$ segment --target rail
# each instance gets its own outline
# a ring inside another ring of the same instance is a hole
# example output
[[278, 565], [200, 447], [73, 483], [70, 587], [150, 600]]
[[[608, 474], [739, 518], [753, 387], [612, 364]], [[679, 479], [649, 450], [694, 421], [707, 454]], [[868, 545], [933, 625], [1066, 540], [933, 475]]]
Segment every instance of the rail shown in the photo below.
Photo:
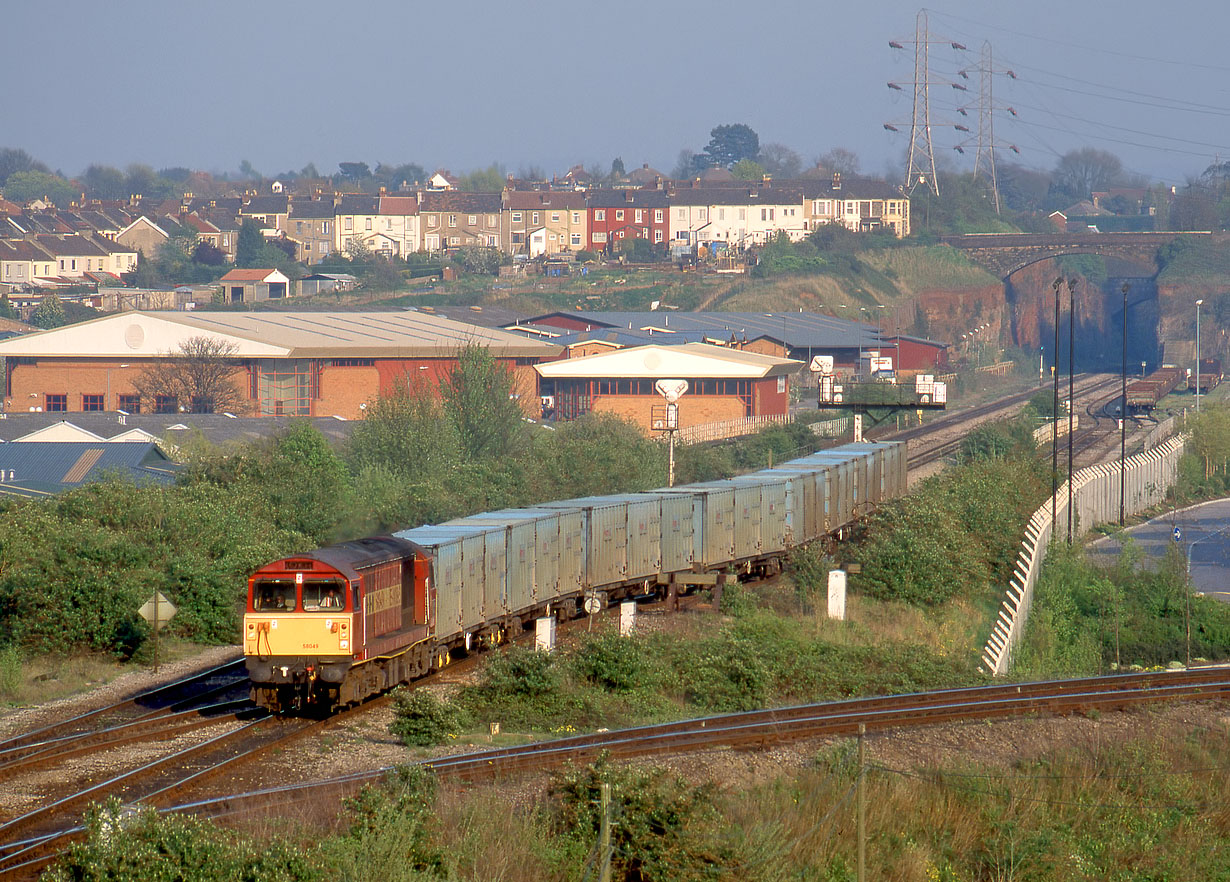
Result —
[[[1015, 567], [991, 633], [983, 650], [981, 670], [1002, 677], [1009, 669], [1014, 651], [1020, 640], [1027, 622], [1034, 590], [1048, 546], [1055, 534], [1050, 499], [1033, 514], [1025, 528], [1025, 534]], [[1185, 439], [1177, 436], [1154, 448], [1132, 456], [1124, 462], [1126, 490], [1122, 503], [1126, 514], [1136, 514], [1159, 502], [1177, 477], [1179, 459], [1183, 452]], [[1081, 469], [1072, 475], [1073, 522], [1085, 529], [1117, 519], [1120, 505], [1120, 471], [1118, 462]], [[1055, 521], [1063, 526], [1068, 516], [1068, 483], [1059, 486], [1054, 502]]]

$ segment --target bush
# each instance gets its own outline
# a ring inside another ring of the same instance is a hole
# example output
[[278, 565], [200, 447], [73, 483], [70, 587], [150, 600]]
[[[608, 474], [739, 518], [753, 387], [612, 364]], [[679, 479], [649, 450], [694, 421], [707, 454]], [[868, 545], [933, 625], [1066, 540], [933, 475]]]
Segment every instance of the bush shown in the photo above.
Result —
[[409, 746], [432, 746], [444, 743], [458, 735], [463, 727], [462, 714], [458, 708], [425, 689], [399, 689], [394, 697], [394, 719], [389, 728], [391, 734], [399, 737]]
[[491, 697], [507, 697], [535, 698], [554, 692], [559, 688], [560, 680], [554, 655], [535, 649], [514, 646], [502, 653], [495, 654], [487, 659], [480, 688]]
[[611, 692], [629, 692], [647, 685], [651, 682], [651, 669], [647, 662], [644, 648], [633, 638], [621, 637], [615, 634], [604, 634], [586, 638], [576, 648], [569, 660], [573, 672], [582, 679]]

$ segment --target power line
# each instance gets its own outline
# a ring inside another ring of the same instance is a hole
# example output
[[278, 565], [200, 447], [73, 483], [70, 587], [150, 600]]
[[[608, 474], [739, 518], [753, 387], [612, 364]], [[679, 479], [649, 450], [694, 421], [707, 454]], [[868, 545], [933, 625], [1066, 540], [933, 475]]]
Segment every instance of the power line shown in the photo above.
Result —
[[1042, 36], [980, 21], [930, 10], [941, 18], [963, 21], [985, 28], [1062, 47], [1076, 49], [1086, 52], [1095, 52], [1134, 61], [1144, 61], [1171, 66], [1207, 70], [1225, 73], [1230, 73], [1230, 66], [1204, 64], [1124, 52]]

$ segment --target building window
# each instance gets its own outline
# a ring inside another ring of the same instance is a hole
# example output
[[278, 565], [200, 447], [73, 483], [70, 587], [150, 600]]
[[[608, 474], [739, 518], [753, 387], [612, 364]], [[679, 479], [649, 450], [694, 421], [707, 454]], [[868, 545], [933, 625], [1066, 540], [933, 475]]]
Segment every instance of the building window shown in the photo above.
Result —
[[615, 221], [623, 221], [625, 216], [625, 212], [621, 209], [617, 209], [615, 213]]
[[326, 222], [322, 222], [322, 234], [327, 235], [330, 231], [330, 225], [328, 221], [324, 221]]
[[551, 215], [551, 223], [560, 223], [560, 214], [557, 212], [553, 212]]
[[124, 411], [129, 414], [141, 412], [141, 399], [139, 394], [120, 394], [118, 397], [118, 403], [119, 409]]
[[579, 246], [583, 245], [581, 233], [572, 233], [570, 237], [570, 241], [571, 245]]
[[581, 219], [580, 212], [572, 212], [572, 223], [577, 224], [581, 223]]
[[178, 400], [175, 396], [165, 395], [156, 395], [154, 401], [154, 412], [163, 414], [170, 413], [178, 413]]
[[456, 236], [449, 237], [449, 244], [455, 246], [460, 244], [460, 237]]
[[724, 208], [718, 208], [718, 220], [725, 220], [725, 213]]
[[655, 243], [662, 243], [664, 238], [663, 230], [659, 229], [655, 229], [654, 234], [654, 239]]
[[46, 394], [44, 409], [48, 412], [62, 412], [67, 411], [67, 394]]
[[738, 212], [738, 219], [741, 221], [746, 220], [746, 209], [740, 208]]
[[634, 213], [634, 222], [640, 224], [638, 223], [643, 223], [643, 209], [636, 209]]
[[369, 367], [374, 366], [374, 359], [368, 358], [343, 358], [339, 359], [333, 359], [330, 363], [335, 367]]
[[474, 215], [468, 215], [468, 225], [473, 226], [477, 225], [477, 217]]
[[607, 240], [607, 234], [604, 232], [594, 232], [591, 238], [593, 243], [605, 243]]
[[96, 411], [102, 411], [105, 409], [104, 394], [82, 394], [82, 410], [87, 412]]
[[765, 222], [768, 218], [768, 208], [761, 208], [761, 220]]
[[344, 219], [344, 231], [353, 231], [353, 218], [348, 217]]
[[662, 209], [654, 209], [654, 223], [664, 223], [664, 213]]
[[448, 227], [457, 227], [457, 216], [454, 214], [450, 214], [448, 217]]
[[601, 209], [596, 209], [594, 215], [596, 221], [606, 221], [605, 210]]
[[533, 212], [531, 218], [531, 223], [536, 224], [540, 223], [540, 216], [539, 212]]
[[682, 207], [677, 209], [677, 215], [679, 220], [683, 220], [686, 219], [686, 210]]
[[512, 212], [512, 216], [511, 218], [513, 222], [518, 223], [522, 222], [522, 212]]

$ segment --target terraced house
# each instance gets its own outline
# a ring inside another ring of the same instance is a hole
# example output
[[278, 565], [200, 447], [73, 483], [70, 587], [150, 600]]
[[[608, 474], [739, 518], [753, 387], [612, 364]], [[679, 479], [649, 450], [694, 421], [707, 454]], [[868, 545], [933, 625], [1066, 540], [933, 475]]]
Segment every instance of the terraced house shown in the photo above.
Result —
[[583, 192], [542, 190], [524, 191], [505, 190], [503, 196], [503, 217], [501, 250], [514, 255], [522, 254], [533, 258], [539, 255], [581, 250], [587, 247], [587, 222], [586, 196]]
[[882, 229], [891, 230], [899, 239], [910, 234], [909, 198], [898, 189], [884, 181], [862, 178], [844, 178], [836, 172], [831, 179], [809, 180], [803, 182], [803, 200], [805, 227], [810, 232], [825, 224], [836, 222], [855, 232], [869, 232]]
[[495, 193], [475, 193], [451, 191], [430, 191], [419, 194], [420, 227], [422, 231], [423, 249], [430, 252], [455, 249], [468, 246], [500, 247], [502, 206], [501, 194]]
[[589, 221], [589, 250], [611, 252], [617, 249], [622, 241], [629, 239], [642, 239], [654, 245], [663, 246], [669, 238], [669, 220], [667, 216], [670, 206], [667, 193], [657, 189], [595, 190], [586, 192]]
[[697, 246], [726, 245], [741, 248], [764, 244], [780, 232], [785, 232], [793, 242], [806, 237], [801, 188], [794, 186], [773, 187], [752, 184], [747, 186], [698, 187], [680, 187], [670, 193], [670, 241], [673, 249], [687, 249]]
[[288, 228], [287, 237], [296, 244], [296, 259], [309, 265], [322, 261], [334, 250], [335, 206], [333, 197], [323, 199], [295, 200], [290, 204], [287, 224]]

